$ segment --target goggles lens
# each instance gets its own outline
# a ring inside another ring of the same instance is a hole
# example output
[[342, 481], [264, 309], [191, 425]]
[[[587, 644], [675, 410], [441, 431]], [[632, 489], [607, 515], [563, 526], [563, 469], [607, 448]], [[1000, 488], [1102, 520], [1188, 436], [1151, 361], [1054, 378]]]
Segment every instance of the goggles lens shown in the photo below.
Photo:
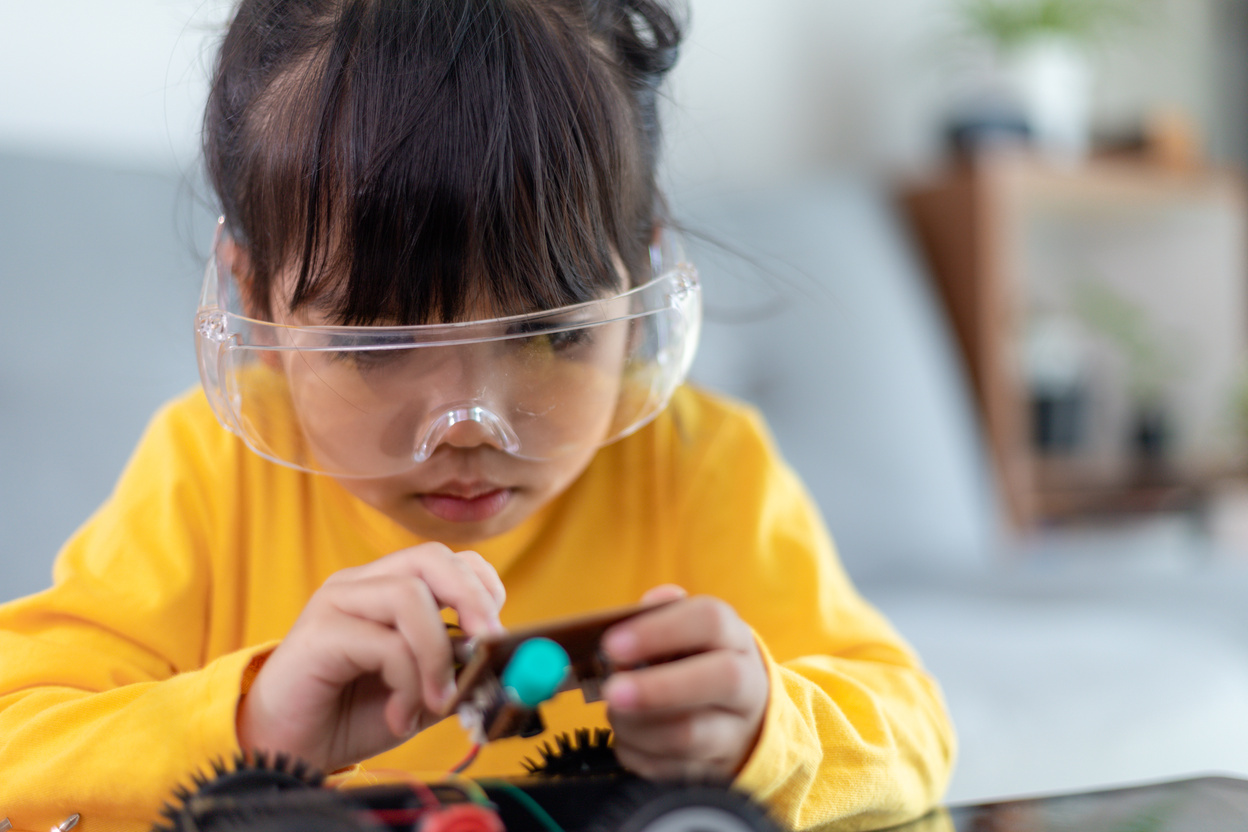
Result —
[[682, 258], [674, 240], [667, 233], [651, 255], [657, 275], [649, 282], [616, 297], [534, 314], [463, 323], [397, 327], [305, 327], [280, 325], [248, 318], [237, 307], [238, 292], [217, 248], [208, 265], [197, 321], [197, 345], [202, 382], [220, 422], [264, 457], [306, 471], [351, 477], [378, 477], [399, 474], [428, 459], [443, 444], [467, 447], [487, 445], [520, 458], [542, 460], [592, 450], [639, 429], [661, 411], [684, 378], [693, 357], [700, 324], [700, 292], [695, 271]]

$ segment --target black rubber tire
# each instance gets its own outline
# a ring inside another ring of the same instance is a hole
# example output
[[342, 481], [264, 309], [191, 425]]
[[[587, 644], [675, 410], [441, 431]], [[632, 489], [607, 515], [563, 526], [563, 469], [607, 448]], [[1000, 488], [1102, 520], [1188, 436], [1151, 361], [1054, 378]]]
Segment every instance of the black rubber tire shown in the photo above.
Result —
[[608, 814], [608, 832], [778, 832], [778, 828], [761, 807], [746, 795], [722, 786], [710, 785], [675, 785], [648, 783], [633, 791], [619, 811]]

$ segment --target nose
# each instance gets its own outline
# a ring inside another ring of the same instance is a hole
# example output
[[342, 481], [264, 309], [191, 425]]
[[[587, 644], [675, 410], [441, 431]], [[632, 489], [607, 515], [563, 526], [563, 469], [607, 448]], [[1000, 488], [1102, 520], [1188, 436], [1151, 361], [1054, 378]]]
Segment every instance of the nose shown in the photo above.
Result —
[[416, 462], [423, 462], [430, 458], [436, 449], [443, 443], [460, 448], [469, 448], [487, 444], [513, 454], [519, 452], [520, 442], [514, 431], [502, 418], [487, 408], [475, 405], [449, 408], [431, 421], [416, 445], [414, 456]]

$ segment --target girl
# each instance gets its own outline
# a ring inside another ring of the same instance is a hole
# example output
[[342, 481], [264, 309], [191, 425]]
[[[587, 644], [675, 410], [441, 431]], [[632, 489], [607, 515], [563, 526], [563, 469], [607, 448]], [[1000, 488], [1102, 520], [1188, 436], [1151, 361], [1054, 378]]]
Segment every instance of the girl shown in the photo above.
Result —
[[[85, 832], [142, 828], [187, 774], [246, 748], [291, 754], [348, 779], [371, 767], [446, 772], [469, 747], [462, 728], [439, 717], [453, 678], [445, 614], [473, 635], [650, 598], [674, 601], [608, 632], [603, 648], [620, 667], [597, 705], [564, 695], [544, 711], [552, 732], [610, 724], [621, 763], [646, 778], [732, 778], [795, 828], [841, 819], [850, 827], [884, 827], [920, 814], [937, 800], [949, 772], [952, 736], [936, 689], [898, 637], [850, 588], [812, 505], [750, 410], [680, 385], [697, 340], [699, 288], [668, 231], [656, 184], [656, 91], [678, 52], [679, 26], [659, 0], [243, 0], [222, 42], [205, 121], [205, 158], [224, 215], [196, 323], [203, 388], [157, 414], [112, 498], [60, 553], [53, 590], [0, 608], [0, 810], [21, 830], [45, 829], [78, 812]], [[487, 745], [471, 774], [516, 774], [543, 738]]]

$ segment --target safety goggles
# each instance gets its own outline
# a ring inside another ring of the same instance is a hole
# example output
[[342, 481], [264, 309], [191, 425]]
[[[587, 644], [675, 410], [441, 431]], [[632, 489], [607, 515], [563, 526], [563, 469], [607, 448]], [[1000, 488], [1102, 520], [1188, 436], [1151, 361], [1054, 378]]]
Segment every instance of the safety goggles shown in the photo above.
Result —
[[651, 251], [651, 280], [617, 296], [536, 313], [458, 323], [405, 326], [296, 326], [257, 320], [244, 314], [239, 285], [223, 257], [222, 224], [208, 265], [196, 320], [198, 362], [203, 386], [219, 422], [264, 458], [307, 472], [362, 478], [397, 475], [429, 459], [444, 444], [460, 447], [490, 446], [521, 459], [544, 460], [591, 451], [640, 429], [664, 408], [692, 363], [702, 318], [698, 278], [671, 231], [662, 231]]

